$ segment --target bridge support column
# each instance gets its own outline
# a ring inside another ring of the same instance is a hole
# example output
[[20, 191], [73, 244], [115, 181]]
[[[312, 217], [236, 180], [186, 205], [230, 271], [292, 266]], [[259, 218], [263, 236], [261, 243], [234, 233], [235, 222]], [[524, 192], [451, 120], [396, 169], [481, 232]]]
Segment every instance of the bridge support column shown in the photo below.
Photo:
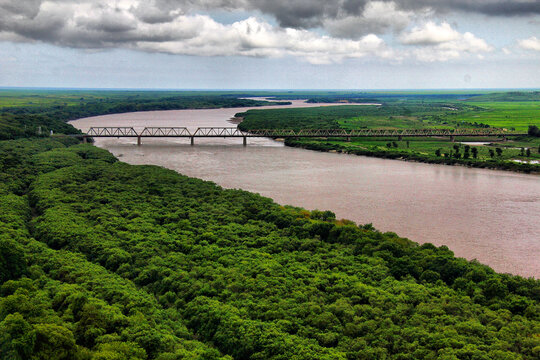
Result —
[[455, 142], [455, 138], [452, 134], [452, 136], [450, 136], [450, 140], [451, 142]]
[[503, 142], [507, 141], [507, 137], [505, 136], [503, 136], [502, 139]]
[[83, 136], [83, 143], [88, 143], [88, 139], [87, 136]]
[[349, 135], [346, 139], [347, 142], [350, 142], [351, 141], [351, 137]]
[[138, 136], [137, 139], [137, 144], [139, 147], [142, 143], [142, 141], [141, 136]]
[[194, 138], [192, 135], [191, 140], [191, 146], [194, 146]]
[[402, 141], [402, 135], [398, 135], [398, 141]]
[[243, 139], [243, 146], [247, 146], [247, 137], [244, 136]]

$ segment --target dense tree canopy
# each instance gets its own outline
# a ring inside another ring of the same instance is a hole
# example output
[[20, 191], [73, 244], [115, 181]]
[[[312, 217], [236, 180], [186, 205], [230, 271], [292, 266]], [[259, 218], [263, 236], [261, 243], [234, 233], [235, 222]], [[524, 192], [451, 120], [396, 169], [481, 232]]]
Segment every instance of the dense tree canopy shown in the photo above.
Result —
[[0, 351], [3, 358], [108, 359], [177, 359], [181, 358], [288, 359], [366, 359], [383, 358], [534, 359], [538, 354], [540, 282], [497, 273], [486, 266], [454, 257], [449, 249], [426, 244], [421, 246], [390, 233], [381, 233], [368, 226], [358, 226], [347, 220], [336, 220], [333, 213], [278, 206], [269, 199], [239, 190], [224, 190], [209, 182], [192, 179], [155, 166], [133, 166], [118, 162], [107, 152], [88, 145], [67, 146], [51, 140], [30, 141], [21, 140], [1, 142], [2, 160], [17, 149], [18, 161], [4, 161], [0, 170], [3, 181], [2, 191], [0, 256], [2, 260], [0, 296]]

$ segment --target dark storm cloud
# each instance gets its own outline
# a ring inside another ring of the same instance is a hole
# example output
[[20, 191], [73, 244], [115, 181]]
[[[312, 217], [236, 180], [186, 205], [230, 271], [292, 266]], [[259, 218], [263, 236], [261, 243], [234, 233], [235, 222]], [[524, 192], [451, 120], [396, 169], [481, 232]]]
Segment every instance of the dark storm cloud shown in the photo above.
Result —
[[403, 7], [401, 8], [415, 10], [428, 7], [437, 12], [442, 13], [456, 11], [477, 13], [494, 16], [524, 16], [540, 14], [540, 2], [537, 0], [396, 0], [395, 2]]
[[[194, 14], [199, 10], [211, 11], [222, 10], [233, 10], [256, 11], [274, 17], [280, 26], [301, 29], [323, 27], [336, 36], [353, 38], [368, 33], [383, 33], [391, 28], [388, 16], [381, 23], [374, 19], [366, 19], [364, 13], [369, 4], [378, 3], [395, 4], [395, 10], [416, 12], [430, 8], [433, 13], [461, 12], [478, 13], [493, 16], [523, 16], [540, 14], [540, 0], [381, 0], [377, 1], [359, 0], [146, 0], [144, 1], [135, 1], [130, 12], [140, 21], [149, 24], [169, 23], [182, 14]], [[114, 3], [105, 1], [37, 0], [0, 0], [0, 31], [22, 31], [22, 27], [26, 26], [30, 29], [23, 32], [32, 32], [36, 29], [44, 29], [59, 30], [61, 18], [40, 16], [44, 4], [52, 4], [61, 6], [69, 4], [93, 3], [98, 8], [103, 4], [114, 7]], [[107, 19], [100, 19], [93, 25], [102, 27], [102, 31], [114, 33], [132, 29], [133, 24], [124, 21], [118, 23], [113, 16]], [[70, 20], [68, 15], [64, 21]]]
[[[228, 6], [233, 7], [238, 5], [261, 11], [274, 16], [282, 27], [308, 28], [321, 25], [325, 19], [333, 19], [348, 16], [357, 16], [362, 14], [369, 0], [269, 0], [256, 0], [236, 1], [230, 0]], [[461, 12], [478, 13], [493, 16], [523, 16], [540, 14], [540, 0], [395, 0], [391, 1], [381, 0], [385, 2], [395, 2], [400, 9], [417, 11], [429, 8], [436, 13]]]
[[0, 0], [0, 10], [4, 13], [9, 13], [13, 15], [21, 15], [27, 17], [34, 17], [38, 14], [39, 10], [42, 0], [28, 0], [22, 1], [4, 0]]
[[279, 0], [272, 1], [262, 0], [250, 0], [249, 2], [252, 7], [264, 13], [270, 14], [274, 16], [282, 27], [305, 28], [320, 26], [325, 18], [335, 18], [340, 11], [339, 2], [335, 1], [319, 0], [299, 0], [295, 1]]
[[[257, 10], [264, 14], [270, 15], [276, 19], [280, 26], [296, 28], [311, 28], [322, 26], [327, 21], [362, 15], [370, 0], [157, 0], [149, 3], [159, 5], [155, 8], [165, 10], [180, 9], [187, 11], [200, 9], [211, 10], [223, 9], [228, 10]], [[540, 14], [540, 0], [377, 0], [380, 2], [395, 3], [398, 9], [414, 11], [420, 11], [428, 8], [436, 13], [461, 12], [478, 13], [493, 16], [523, 16]], [[365, 21], [357, 25], [364, 27], [362, 33], [366, 33], [370, 30], [384, 29], [388, 27]], [[145, 12], [140, 18], [144, 21], [146, 17], [151, 22], [154, 17], [148, 16], [149, 12]], [[165, 11], [161, 15], [166, 17]]]

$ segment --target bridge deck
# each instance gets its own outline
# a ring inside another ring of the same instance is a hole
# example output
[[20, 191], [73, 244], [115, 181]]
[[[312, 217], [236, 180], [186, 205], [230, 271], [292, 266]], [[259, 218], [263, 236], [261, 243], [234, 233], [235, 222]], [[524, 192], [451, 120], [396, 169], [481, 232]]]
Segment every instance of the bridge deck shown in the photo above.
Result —
[[283, 129], [257, 129], [247, 132], [234, 127], [199, 127], [192, 133], [185, 127], [146, 127], [141, 132], [137, 132], [133, 127], [92, 127], [86, 134], [80, 135], [84, 137], [135, 137], [139, 138], [148, 137], [183, 137], [190, 138], [213, 137], [237, 137], [241, 138], [254, 137], [286, 138], [309, 137], [343, 137], [347, 138], [356, 137], [430, 137], [441, 136], [448, 137], [465, 136], [470, 137], [493, 136], [519, 136], [528, 135], [525, 133], [515, 133], [493, 128], [471, 129], [405, 129], [401, 130], [371, 129], [346, 130], [342, 129], [303, 129], [299, 130]]

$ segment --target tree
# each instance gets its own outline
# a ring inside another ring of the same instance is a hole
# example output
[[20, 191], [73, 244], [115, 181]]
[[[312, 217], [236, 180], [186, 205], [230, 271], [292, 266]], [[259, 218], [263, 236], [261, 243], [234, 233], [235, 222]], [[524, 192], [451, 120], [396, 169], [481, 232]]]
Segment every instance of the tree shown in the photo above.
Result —
[[442, 156], [441, 155], [441, 149], [436, 149], [435, 151], [435, 155], [438, 157]]
[[96, 353], [94, 354], [93, 359], [98, 360], [141, 360], [147, 358], [146, 352], [142, 348], [138, 347], [136, 343], [116, 342], [100, 344], [97, 347], [98, 349]]
[[77, 348], [73, 334], [70, 330], [63, 326], [51, 324], [38, 324], [34, 326], [36, 337], [34, 348], [34, 351], [37, 358], [42, 359], [73, 359], [77, 357]]
[[496, 150], [497, 156], [501, 157], [499, 156], [501, 156], [503, 151], [502, 149], [497, 147]]
[[540, 137], [540, 129], [535, 125], [529, 125], [528, 131], [528, 135], [538, 137]]
[[478, 150], [477, 147], [472, 147], [471, 151], [472, 153], [473, 158], [476, 159], [477, 159], [478, 154]]
[[466, 145], [464, 149], [463, 159], [464, 157], [464, 159], [468, 159], [470, 155], [470, 146], [468, 145]]
[[33, 352], [34, 344], [36, 339], [36, 335], [31, 326], [23, 317], [20, 313], [8, 314], [0, 324], [0, 358], [5, 359], [29, 359]]
[[520, 156], [524, 156], [524, 151], [525, 151], [524, 147], [521, 147], [520, 152]]
[[530, 148], [527, 148], [526, 152], [526, 156], [529, 157], [530, 157], [531, 153], [531, 152]]
[[18, 278], [26, 272], [26, 263], [25, 261], [22, 247], [17, 243], [10, 239], [0, 239], [0, 284], [10, 280]]
[[489, 149], [489, 154], [492, 159], [495, 155], [494, 151], [492, 150], [494, 149]]

